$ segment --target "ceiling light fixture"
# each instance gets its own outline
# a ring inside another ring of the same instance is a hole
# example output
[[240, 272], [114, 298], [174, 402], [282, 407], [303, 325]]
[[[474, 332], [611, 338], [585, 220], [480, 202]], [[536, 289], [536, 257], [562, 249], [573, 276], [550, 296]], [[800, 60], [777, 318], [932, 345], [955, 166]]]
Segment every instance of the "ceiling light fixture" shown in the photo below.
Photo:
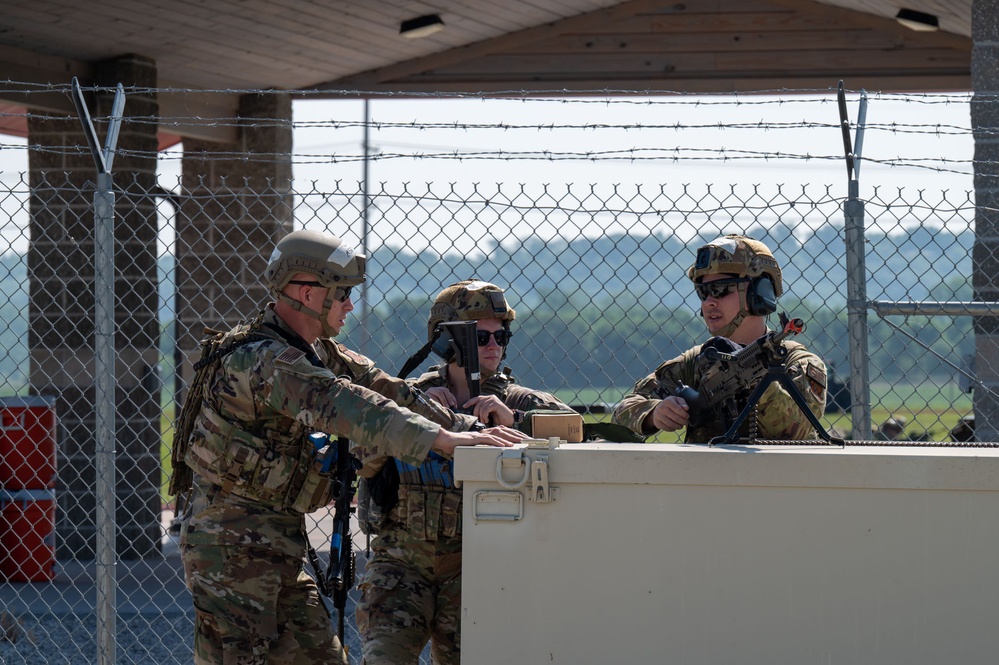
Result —
[[899, 10], [895, 18], [898, 23], [914, 31], [931, 32], [939, 29], [939, 18], [935, 15], [905, 8]]
[[415, 39], [427, 37], [440, 31], [445, 27], [442, 19], [436, 14], [422, 16], [404, 21], [400, 24], [400, 35], [405, 38], [410, 39]]

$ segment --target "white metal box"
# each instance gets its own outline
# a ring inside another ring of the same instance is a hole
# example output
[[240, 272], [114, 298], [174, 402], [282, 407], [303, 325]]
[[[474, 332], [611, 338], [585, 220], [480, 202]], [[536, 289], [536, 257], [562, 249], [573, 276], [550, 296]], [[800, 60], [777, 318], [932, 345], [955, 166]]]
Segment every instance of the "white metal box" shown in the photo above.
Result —
[[464, 483], [462, 661], [470, 665], [526, 663], [844, 664], [995, 663], [999, 644], [999, 455], [994, 449], [911, 447], [719, 447], [655, 444], [570, 444], [554, 449], [460, 448], [456, 455], [456, 477]]

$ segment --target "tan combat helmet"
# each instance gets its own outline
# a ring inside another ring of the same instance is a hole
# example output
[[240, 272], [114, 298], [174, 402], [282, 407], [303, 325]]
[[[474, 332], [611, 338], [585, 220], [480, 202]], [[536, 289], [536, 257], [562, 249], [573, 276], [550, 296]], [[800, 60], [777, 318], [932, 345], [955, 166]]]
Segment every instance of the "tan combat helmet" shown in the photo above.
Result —
[[[364, 282], [365, 257], [337, 236], [305, 230], [292, 232], [277, 242], [264, 273], [265, 282], [275, 298], [319, 320], [327, 337], [336, 333], [328, 326], [327, 318], [333, 300], [344, 300], [349, 296], [350, 288]], [[323, 305], [323, 309], [320, 313], [310, 309], [282, 292], [295, 275], [300, 273], [312, 274], [321, 286], [330, 288], [330, 292]]]
[[438, 324], [451, 321], [489, 319], [499, 319], [508, 327], [508, 322], [515, 319], [515, 312], [507, 303], [503, 289], [491, 283], [480, 280], [473, 279], [463, 281], [450, 285], [440, 292], [432, 306], [428, 322], [428, 340], [432, 340]]
[[[782, 273], [777, 261], [768, 247], [762, 242], [742, 235], [730, 234], [715, 239], [698, 249], [694, 263], [687, 271], [688, 278], [698, 285], [705, 276], [715, 274], [731, 274], [741, 277], [750, 278], [748, 282], [738, 285], [741, 308], [734, 320], [720, 332], [720, 336], [730, 336], [746, 317], [752, 315], [765, 315], [774, 311], [776, 300], [783, 292]], [[769, 278], [769, 283], [765, 283], [765, 278]]]

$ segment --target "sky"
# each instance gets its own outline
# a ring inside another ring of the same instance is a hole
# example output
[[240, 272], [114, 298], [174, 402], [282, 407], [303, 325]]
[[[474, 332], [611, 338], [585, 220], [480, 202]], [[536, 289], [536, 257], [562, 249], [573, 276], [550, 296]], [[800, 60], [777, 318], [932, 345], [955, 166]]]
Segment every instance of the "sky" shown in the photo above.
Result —
[[[837, 183], [845, 187], [846, 171], [840, 119], [834, 92], [818, 95], [617, 98], [612, 100], [568, 99], [560, 101], [455, 99], [377, 100], [371, 101], [372, 147], [377, 155], [371, 170], [371, 180], [423, 181], [431, 178], [444, 181], [564, 183], [685, 183], [782, 184]], [[970, 159], [972, 147], [967, 99], [961, 96], [868, 96], [863, 156], [884, 161], [929, 158], [931, 167], [954, 168], [939, 159]], [[363, 121], [363, 102], [303, 100], [295, 103], [297, 172], [301, 177], [358, 179], [361, 134], [358, 128], [340, 127], [338, 123]], [[963, 174], [863, 162], [862, 182], [891, 186], [970, 187], [968, 163], [957, 167]], [[402, 153], [440, 155], [456, 151], [471, 153], [463, 159], [445, 158], [404, 159], [393, 156]], [[858, 94], [848, 100], [849, 119], [855, 123], [859, 112]], [[333, 152], [339, 154], [340, 164], [318, 163]], [[497, 159], [499, 151], [520, 154], [522, 159]], [[474, 153], [493, 153], [493, 159], [477, 158]]]
[[[465, 192], [528, 192], [523, 201], [534, 201], [542, 191], [573, 192], [572, 202], [591, 191], [596, 194], [579, 205], [599, 206], [617, 186], [622, 192], [672, 190], [688, 186], [715, 191], [808, 187], [815, 197], [825, 188], [836, 197], [847, 195], [847, 172], [835, 90], [810, 94], [728, 95], [705, 96], [679, 95], [645, 98], [491, 99], [435, 97], [420, 99], [377, 98], [370, 102], [369, 179], [371, 191], [424, 187], [431, 182], [436, 192], [454, 183]], [[958, 95], [888, 95], [869, 94], [859, 176], [861, 198], [896, 189], [927, 190], [929, 200], [939, 200], [939, 191], [962, 192], [972, 190], [971, 163], [973, 152], [967, 96]], [[364, 102], [357, 100], [305, 100], [293, 103], [295, 191], [360, 191], [364, 174], [363, 155]], [[17, 182], [28, 166], [24, 140], [0, 136], [0, 188]], [[24, 206], [8, 197], [0, 197], [0, 210], [7, 221], [1, 232], [13, 247], [24, 249]], [[169, 189], [177, 189], [180, 147], [160, 155], [160, 184]], [[586, 227], [556, 229], [561, 234], [607, 233], [606, 221], [596, 220]], [[859, 92], [851, 91], [847, 96], [848, 119], [856, 124], [860, 110]], [[681, 235], [694, 235], [698, 226], [675, 229]], [[537, 229], [509, 229], [515, 235]], [[468, 230], [441, 228], [442, 233]]]
[[[757, 187], [764, 192], [809, 190], [813, 201], [825, 192], [845, 198], [849, 182], [836, 91], [813, 95], [736, 96], [732, 95], [539, 101], [530, 99], [483, 100], [471, 99], [373, 100], [368, 107], [371, 120], [369, 178], [373, 192], [385, 182], [391, 190], [406, 182], [415, 191], [429, 181], [437, 192], [447, 183], [457, 183], [466, 196], [475, 182], [478, 191], [497, 193], [496, 183], [502, 183], [503, 200], [526, 187], [522, 201], [536, 200], [545, 187], [557, 193], [573, 192], [564, 205], [602, 209], [616, 186], [626, 201], [640, 186], [647, 195], [664, 189], [674, 194], [689, 184], [694, 192], [724, 192], [735, 186], [742, 201]], [[939, 200], [939, 191], [965, 192], [973, 189], [970, 160], [973, 154], [968, 101], [964, 95], [867, 96], [866, 122], [859, 173], [861, 197], [904, 189], [927, 190], [929, 200]], [[363, 101], [303, 101], [295, 102], [296, 191], [327, 187], [338, 178], [346, 189], [363, 178], [362, 145]], [[510, 231], [514, 235], [597, 235], [628, 228], [635, 220], [569, 214], [558, 229], [536, 226], [530, 216]], [[467, 250], [460, 237], [477, 238], [488, 229], [469, 229], [460, 220], [440, 230]], [[703, 231], [697, 216], [676, 223], [671, 232], [685, 239]], [[395, 220], [401, 238], [418, 238], [421, 217]], [[859, 93], [848, 96], [848, 118], [855, 123], [860, 111]]]

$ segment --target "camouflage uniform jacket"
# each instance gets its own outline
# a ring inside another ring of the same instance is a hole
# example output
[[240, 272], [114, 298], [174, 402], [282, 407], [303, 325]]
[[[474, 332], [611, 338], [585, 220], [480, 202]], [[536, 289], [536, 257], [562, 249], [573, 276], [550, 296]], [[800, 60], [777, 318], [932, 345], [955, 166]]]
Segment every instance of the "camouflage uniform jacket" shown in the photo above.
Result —
[[[658, 395], [674, 393], [679, 380], [695, 389], [699, 389], [700, 377], [695, 361], [701, 350], [700, 345], [661, 365], [653, 373], [637, 382], [631, 393], [625, 396], [614, 411], [613, 421], [647, 437], [657, 430], [643, 428], [643, 422], [661, 400]], [[760, 439], [771, 440], [790, 439], [794, 440], [815, 439], [817, 435], [787, 391], [775, 381], [766, 389], [758, 404], [758, 434]], [[826, 369], [822, 360], [798, 342], [786, 340], [781, 344], [789, 351], [786, 362], [787, 372], [804, 397], [811, 411], [818, 417], [822, 416], [826, 401]], [[722, 422], [716, 422], [699, 428], [687, 428], [685, 442], [704, 443], [725, 433]], [[740, 429], [740, 434], [748, 435], [751, 415]]]
[[[440, 425], [450, 431], [470, 431], [478, 421], [472, 416], [455, 413], [426, 396], [422, 390], [414, 387], [406, 380], [394, 377], [376, 367], [374, 362], [368, 358], [350, 350], [345, 346], [328, 337], [317, 341], [317, 354], [325, 365], [338, 376], [347, 376], [353, 384], [362, 386], [390, 399], [397, 404]], [[369, 475], [379, 468], [390, 455], [382, 449], [352, 441], [352, 451], [365, 468], [361, 475]]]
[[[371, 361], [327, 339], [312, 349], [269, 308], [251, 325], [264, 339], [240, 346], [223, 358], [219, 370], [209, 377], [204, 403], [190, 439], [189, 461], [195, 457], [212, 462], [212, 455], [227, 449], [234, 430], [240, 436], [239, 443], [257, 447], [261, 459], [295, 460], [310, 455], [308, 435], [316, 431], [345, 436], [362, 445], [373, 454], [390, 455], [416, 465], [424, 461], [442, 424], [461, 427], [454, 415], [374, 367]], [[304, 514], [280, 504], [266, 504], [239, 494], [244, 483], [267, 484], [268, 473], [279, 474], [261, 462], [254, 472], [242, 475], [227, 495], [197, 472], [198, 465], [188, 462], [196, 470], [191, 520], [185, 525], [183, 540], [189, 544], [264, 546], [292, 556], [303, 556], [306, 544], [303, 529]], [[439, 422], [434, 422], [395, 403], [408, 404]], [[387, 393], [390, 399], [368, 389], [365, 385]], [[254, 435], [248, 442], [245, 431]]]

